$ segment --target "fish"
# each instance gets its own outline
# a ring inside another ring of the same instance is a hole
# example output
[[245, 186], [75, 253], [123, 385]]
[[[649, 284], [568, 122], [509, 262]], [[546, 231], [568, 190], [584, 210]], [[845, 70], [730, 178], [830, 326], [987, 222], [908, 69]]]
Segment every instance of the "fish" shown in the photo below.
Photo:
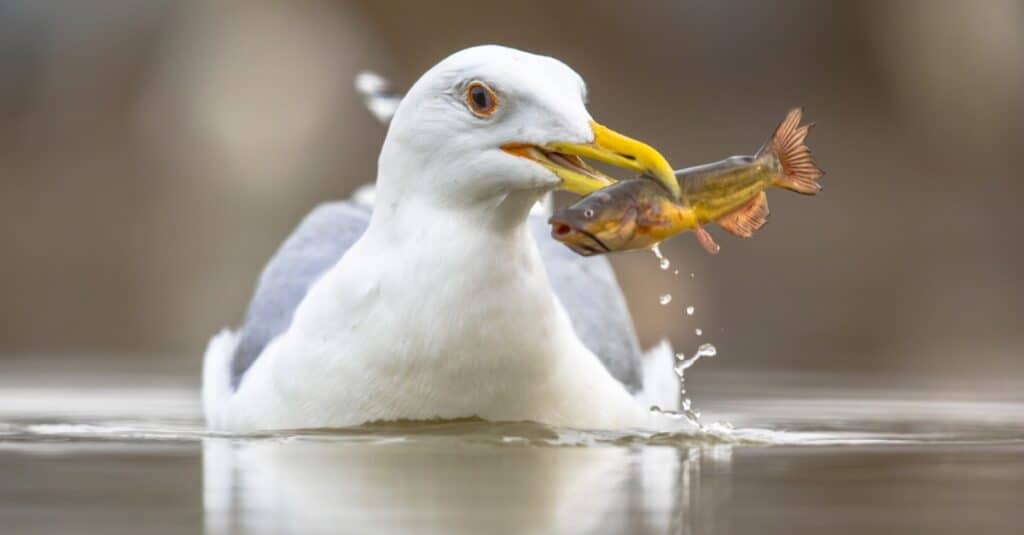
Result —
[[686, 231], [693, 231], [699, 244], [710, 254], [718, 254], [720, 247], [704, 227], [712, 222], [734, 236], [749, 238], [766, 224], [769, 214], [766, 189], [776, 187], [807, 195], [816, 195], [822, 188], [819, 180], [823, 175], [805, 141], [814, 124], [800, 125], [803, 114], [801, 107], [790, 110], [771, 136], [753, 156], [733, 156], [717, 162], [675, 171], [681, 192], [678, 198], [656, 181], [643, 177], [623, 180], [585, 196], [573, 204], [554, 212], [548, 222], [551, 226], [551, 236], [582, 256], [651, 248], [668, 238]]

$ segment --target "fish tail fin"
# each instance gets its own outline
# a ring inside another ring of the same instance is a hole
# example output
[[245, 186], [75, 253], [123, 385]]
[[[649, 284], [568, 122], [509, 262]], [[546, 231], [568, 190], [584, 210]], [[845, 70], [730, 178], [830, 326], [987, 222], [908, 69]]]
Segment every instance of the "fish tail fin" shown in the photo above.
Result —
[[779, 162], [780, 172], [772, 181], [772, 185], [807, 195], [813, 195], [819, 192], [822, 188], [818, 180], [825, 174], [817, 165], [805, 140], [814, 124], [812, 123], [801, 126], [802, 108], [795, 108], [789, 111], [772, 136], [758, 152], [757, 158], [771, 153]]

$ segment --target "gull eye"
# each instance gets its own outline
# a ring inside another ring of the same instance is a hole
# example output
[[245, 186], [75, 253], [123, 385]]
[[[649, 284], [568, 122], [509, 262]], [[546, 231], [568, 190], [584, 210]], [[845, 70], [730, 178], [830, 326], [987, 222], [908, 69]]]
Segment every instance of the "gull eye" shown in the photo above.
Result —
[[476, 115], [480, 117], [486, 117], [492, 115], [496, 109], [498, 102], [497, 96], [488, 86], [483, 83], [478, 81], [474, 81], [467, 86], [465, 96], [466, 103], [470, 110]]

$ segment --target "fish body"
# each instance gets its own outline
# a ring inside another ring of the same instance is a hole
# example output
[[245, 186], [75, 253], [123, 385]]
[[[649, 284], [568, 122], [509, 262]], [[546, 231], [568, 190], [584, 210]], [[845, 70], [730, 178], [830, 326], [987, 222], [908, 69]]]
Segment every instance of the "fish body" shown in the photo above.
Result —
[[710, 253], [717, 253], [719, 248], [703, 226], [713, 222], [732, 234], [746, 238], [765, 225], [769, 213], [765, 189], [778, 187], [808, 195], [816, 194], [821, 188], [817, 181], [824, 173], [819, 169], [804, 142], [812, 125], [800, 126], [801, 110], [795, 109], [790, 111], [765, 145], [754, 156], [735, 156], [716, 162], [676, 171], [681, 193], [678, 199], [655, 181], [643, 178], [622, 181], [593, 193], [551, 216], [552, 236], [582, 255], [649, 248], [669, 237], [690, 230], [694, 231], [701, 245]]

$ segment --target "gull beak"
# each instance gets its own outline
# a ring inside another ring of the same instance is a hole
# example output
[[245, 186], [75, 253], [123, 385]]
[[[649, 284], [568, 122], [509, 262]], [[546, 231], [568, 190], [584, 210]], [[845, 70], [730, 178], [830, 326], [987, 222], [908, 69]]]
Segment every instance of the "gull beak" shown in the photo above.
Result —
[[592, 120], [590, 124], [594, 137], [592, 142], [580, 144], [555, 142], [540, 146], [521, 144], [509, 144], [502, 147], [508, 153], [535, 161], [547, 168], [562, 180], [560, 188], [581, 195], [586, 195], [614, 183], [615, 179], [588, 166], [581, 158], [586, 158], [632, 171], [657, 182], [667, 189], [677, 200], [680, 196], [680, 187], [671, 167], [665, 158], [649, 145], [614, 131]]

